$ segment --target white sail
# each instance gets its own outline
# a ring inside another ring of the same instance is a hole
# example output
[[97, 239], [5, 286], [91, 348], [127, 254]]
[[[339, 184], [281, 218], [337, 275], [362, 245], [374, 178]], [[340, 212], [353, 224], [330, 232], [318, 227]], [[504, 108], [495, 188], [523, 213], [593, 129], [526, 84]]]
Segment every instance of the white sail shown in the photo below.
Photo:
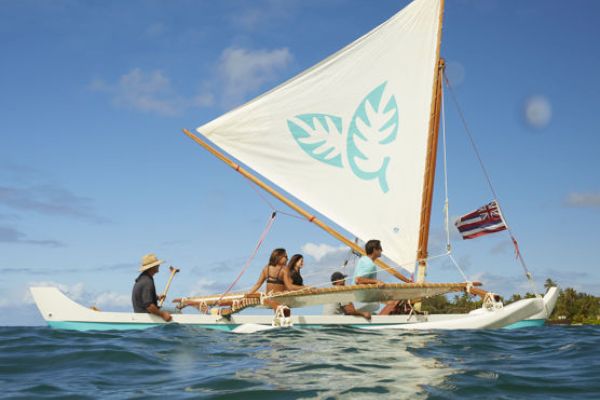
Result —
[[416, 0], [386, 22], [320, 63], [267, 93], [197, 129], [202, 134], [230, 154], [334, 222], [362, 240], [379, 239], [388, 258], [412, 272], [417, 253], [429, 119], [437, 54], [440, 0]]

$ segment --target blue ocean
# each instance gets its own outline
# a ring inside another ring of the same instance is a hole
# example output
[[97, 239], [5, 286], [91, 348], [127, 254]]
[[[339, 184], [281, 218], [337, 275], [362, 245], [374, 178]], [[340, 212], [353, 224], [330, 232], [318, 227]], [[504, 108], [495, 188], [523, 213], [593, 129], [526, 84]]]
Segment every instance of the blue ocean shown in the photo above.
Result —
[[46, 327], [0, 327], [0, 397], [5, 398], [81, 399], [163, 399], [350, 399], [600, 399], [600, 326], [554, 326], [517, 330], [405, 332], [393, 331], [366, 331], [343, 327], [314, 330], [283, 329], [251, 334], [237, 334], [182, 326], [168, 325], [143, 331], [81, 332], [53, 330]]

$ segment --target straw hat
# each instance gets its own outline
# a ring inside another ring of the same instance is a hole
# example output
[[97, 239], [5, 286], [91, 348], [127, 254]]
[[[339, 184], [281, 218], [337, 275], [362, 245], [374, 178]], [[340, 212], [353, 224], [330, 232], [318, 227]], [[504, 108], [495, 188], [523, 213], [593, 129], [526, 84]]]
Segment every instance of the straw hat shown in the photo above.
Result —
[[142, 258], [141, 265], [139, 269], [140, 272], [143, 272], [149, 269], [159, 265], [165, 261], [163, 260], [159, 260], [154, 253], [150, 253], [145, 255]]

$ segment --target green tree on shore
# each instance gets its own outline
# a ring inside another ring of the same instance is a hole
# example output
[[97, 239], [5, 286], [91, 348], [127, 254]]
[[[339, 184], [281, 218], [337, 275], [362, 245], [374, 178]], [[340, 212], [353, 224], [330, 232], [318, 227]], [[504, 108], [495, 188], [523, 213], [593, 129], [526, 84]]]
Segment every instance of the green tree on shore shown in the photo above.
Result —
[[[572, 288], [566, 288], [560, 290], [555, 308], [549, 319], [553, 321], [569, 323], [600, 323], [600, 298], [586, 293], [580, 293]], [[429, 313], [465, 313], [481, 307], [482, 301], [478, 298], [464, 293], [461, 295], [454, 295], [450, 300], [445, 296], [437, 296], [423, 300], [421, 308]], [[509, 298], [504, 301], [506, 305], [525, 298], [536, 297], [531, 292], [524, 295], [518, 294], [514, 294]], [[558, 286], [556, 282], [549, 278], [544, 283], [545, 290]]]

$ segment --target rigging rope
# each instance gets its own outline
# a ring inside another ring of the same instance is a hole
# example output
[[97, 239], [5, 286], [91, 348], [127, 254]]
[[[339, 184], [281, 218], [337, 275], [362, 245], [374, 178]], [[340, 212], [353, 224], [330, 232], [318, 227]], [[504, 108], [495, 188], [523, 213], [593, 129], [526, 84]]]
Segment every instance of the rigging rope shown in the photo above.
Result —
[[445, 104], [444, 87], [442, 86], [441, 112], [442, 124], [443, 152], [444, 180], [445, 198], [444, 209], [444, 213], [446, 236], [446, 248], [447, 252], [446, 254], [462, 276], [465, 281], [469, 281], [469, 280], [463, 270], [455, 259], [451, 253], [450, 231], [449, 218], [449, 200], [448, 179], [447, 156], [447, 138], [446, 131], [445, 108]]
[[444, 79], [449, 90], [462, 122], [469, 140], [478, 160], [483, 173], [487, 181], [490, 190], [495, 200], [502, 219], [504, 222], [512, 242], [515, 248], [515, 254], [520, 263], [523, 268], [526, 277], [534, 294], [537, 294], [533, 278], [518, 247], [518, 243], [507, 220], [501, 210], [500, 203], [490, 177], [486, 169], [479, 151], [471, 133], [462, 110], [447, 76], [444, 71]]
[[444, 208], [445, 220], [446, 240], [447, 238], [446, 247], [447, 251], [450, 252], [451, 250], [450, 236], [449, 223], [449, 201], [447, 160], [447, 152], [446, 131], [445, 110], [443, 85], [442, 84], [441, 97], [441, 108], [442, 126], [443, 148], [443, 155], [444, 177], [445, 199]]
[[277, 213], [274, 211], [271, 215], [263, 232], [261, 235], [253, 252], [246, 262], [246, 263], [240, 272], [238, 276], [230, 285], [226, 290], [220, 297], [217, 302], [218, 305], [225, 295], [232, 289], [242, 276], [245, 272], [256, 255], [263, 242], [271, 228], [276, 217]]
[[274, 212], [299, 219], [303, 220], [307, 219], [299, 216], [276, 209], [268, 199], [264, 195], [256, 186], [256, 185], [249, 181], [248, 182], [248, 183], [259, 196], [259, 197], [263, 199], [271, 209]]

